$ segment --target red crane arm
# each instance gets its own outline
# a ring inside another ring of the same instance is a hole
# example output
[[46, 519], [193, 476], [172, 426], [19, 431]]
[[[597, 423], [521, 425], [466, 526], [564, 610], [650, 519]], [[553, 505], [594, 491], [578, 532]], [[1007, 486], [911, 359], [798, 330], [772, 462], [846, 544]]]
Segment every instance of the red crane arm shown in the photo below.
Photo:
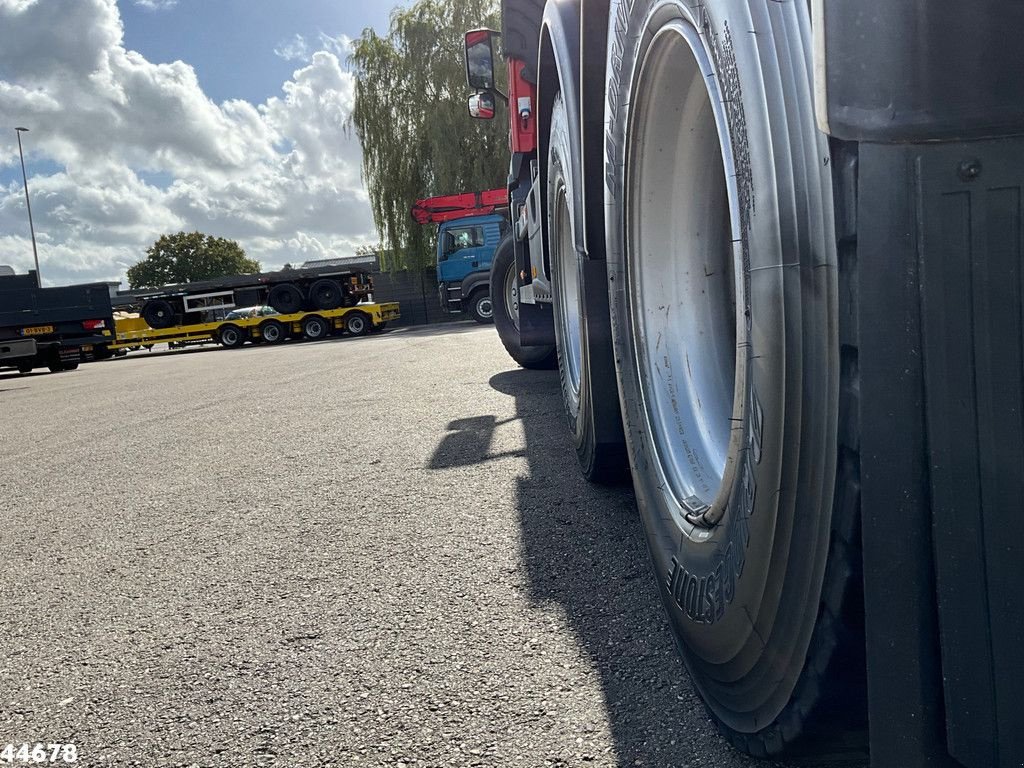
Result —
[[411, 209], [412, 218], [419, 224], [441, 223], [468, 216], [489, 214], [508, 209], [507, 189], [501, 188], [480, 192], [438, 196], [417, 201]]

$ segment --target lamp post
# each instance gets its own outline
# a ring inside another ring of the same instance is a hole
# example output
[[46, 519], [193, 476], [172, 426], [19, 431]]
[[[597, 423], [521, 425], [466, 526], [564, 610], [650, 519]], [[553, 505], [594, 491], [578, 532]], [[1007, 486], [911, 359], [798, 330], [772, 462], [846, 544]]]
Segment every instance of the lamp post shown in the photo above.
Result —
[[23, 174], [23, 181], [29, 220], [37, 281], [37, 285], [41, 288], [41, 277], [39, 269], [39, 261], [34, 230], [27, 180], [21, 137], [22, 132], [28, 132], [29, 129], [22, 127], [15, 127], [18, 140], [19, 152]]

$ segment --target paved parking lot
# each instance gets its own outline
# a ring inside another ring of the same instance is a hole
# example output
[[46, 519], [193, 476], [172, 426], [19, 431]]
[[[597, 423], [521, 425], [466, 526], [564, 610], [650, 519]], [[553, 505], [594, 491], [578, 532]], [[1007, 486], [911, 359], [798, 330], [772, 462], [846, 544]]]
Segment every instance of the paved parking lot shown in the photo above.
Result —
[[398, 331], [377, 337], [255, 348], [151, 354], [84, 366], [76, 373], [22, 377], [0, 373], [0, 503], [4, 642], [0, 647], [0, 742], [74, 742], [82, 765], [196, 766], [765, 766], [737, 755], [717, 736], [677, 659], [656, 596], [630, 491], [589, 486], [580, 478], [562, 420], [557, 374], [519, 370], [506, 358], [493, 329], [461, 324], [452, 328]]

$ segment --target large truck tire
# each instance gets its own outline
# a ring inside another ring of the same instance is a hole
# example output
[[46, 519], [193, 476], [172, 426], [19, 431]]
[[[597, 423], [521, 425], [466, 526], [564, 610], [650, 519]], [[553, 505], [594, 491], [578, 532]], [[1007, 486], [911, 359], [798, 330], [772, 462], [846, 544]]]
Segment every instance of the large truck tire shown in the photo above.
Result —
[[225, 348], [231, 349], [243, 347], [247, 339], [247, 332], [240, 327], [230, 323], [222, 325], [219, 329], [217, 337], [220, 344]]
[[488, 288], [477, 288], [470, 295], [466, 302], [467, 309], [474, 321], [480, 324], [490, 324], [494, 322], [493, 317], [493, 305]]
[[278, 344], [285, 340], [287, 333], [284, 324], [276, 320], [270, 319], [263, 322], [260, 326], [260, 336], [262, 340], [269, 345]]
[[365, 335], [372, 330], [372, 322], [369, 316], [360, 311], [354, 311], [346, 314], [344, 321], [344, 326], [347, 333], [352, 336], [357, 337]]
[[267, 302], [277, 312], [283, 314], [294, 314], [302, 311], [304, 299], [303, 293], [299, 287], [291, 283], [282, 283], [272, 287], [269, 292]]
[[309, 293], [310, 301], [314, 309], [324, 311], [336, 309], [342, 306], [344, 298], [344, 293], [341, 285], [338, 281], [330, 279], [321, 279], [316, 281], [310, 286]]
[[169, 328], [173, 326], [175, 322], [175, 314], [174, 309], [171, 303], [163, 299], [154, 299], [146, 302], [143, 307], [141, 313], [142, 317], [150, 328], [157, 330]]
[[495, 325], [502, 343], [508, 353], [521, 367], [529, 369], [553, 369], [557, 364], [555, 347], [550, 345], [534, 346], [521, 346], [519, 342], [518, 317], [518, 288], [513, 239], [509, 233], [501, 241], [495, 251], [492, 263], [490, 279], [490, 294], [492, 302]]
[[546, 206], [548, 241], [552, 278], [557, 359], [566, 414], [580, 466], [589, 481], [601, 483], [616, 483], [626, 479], [629, 471], [622, 428], [618, 394], [611, 351], [606, 268], [603, 261], [581, 258], [574, 246], [578, 223], [574, 220], [574, 197], [582, 192], [573, 188], [569, 125], [562, 93], [555, 96], [550, 119], [550, 138], [548, 143]]
[[309, 315], [304, 318], [302, 322], [302, 329], [303, 337], [310, 341], [318, 341], [326, 338], [330, 335], [332, 328], [331, 324], [328, 320], [316, 315]]
[[828, 716], [863, 720], [863, 634], [860, 578], [856, 355], [840, 352], [838, 269], [829, 147], [814, 125], [808, 4], [710, 0], [704, 3], [614, 0], [611, 10], [606, 197], [609, 294], [616, 365], [634, 484], [660, 593], [685, 664], [722, 732], [740, 749], [756, 756], [777, 755]]

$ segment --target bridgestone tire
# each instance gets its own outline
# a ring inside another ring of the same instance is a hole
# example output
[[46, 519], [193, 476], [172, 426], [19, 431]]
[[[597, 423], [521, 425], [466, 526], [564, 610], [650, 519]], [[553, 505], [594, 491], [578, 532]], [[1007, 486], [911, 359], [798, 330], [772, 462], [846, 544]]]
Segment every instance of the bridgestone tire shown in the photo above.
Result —
[[554, 297], [554, 317], [558, 366], [567, 419], [581, 469], [589, 481], [601, 483], [618, 483], [628, 477], [629, 466], [626, 454], [611, 348], [606, 268], [602, 260], [580, 258], [574, 247], [576, 227], [573, 200], [582, 191], [573, 189], [569, 127], [562, 93], [555, 96], [550, 119], [550, 137], [547, 164], [547, 225]]
[[162, 299], [154, 299], [146, 302], [140, 314], [150, 328], [158, 330], [172, 327], [175, 322], [175, 314], [174, 309], [171, 303]]
[[296, 285], [289, 283], [274, 285], [268, 295], [268, 305], [281, 314], [293, 314], [302, 311], [304, 298], [302, 291]]
[[480, 324], [488, 325], [494, 322], [494, 315], [493, 304], [488, 289], [484, 288], [480, 288], [473, 291], [467, 301], [468, 311], [473, 320]]
[[284, 326], [280, 321], [270, 319], [263, 322], [260, 327], [260, 334], [262, 339], [266, 344], [271, 345], [277, 344], [283, 341], [286, 335], [286, 331]]
[[855, 350], [840, 365], [839, 288], [829, 147], [814, 125], [808, 4], [709, 0], [703, 3], [613, 0], [608, 69], [606, 227], [613, 341], [635, 491], [660, 592], [686, 666], [721, 730], [737, 748], [758, 756], [780, 753], [828, 713], [862, 719], [863, 637], [858, 625], [858, 511]]
[[336, 280], [322, 279], [313, 283], [309, 291], [310, 302], [315, 309], [323, 311], [336, 309], [342, 306], [343, 300], [343, 293], [341, 285]]
[[307, 340], [314, 341], [322, 340], [329, 335], [331, 330], [330, 325], [325, 319], [318, 316], [308, 316], [303, 320], [302, 327], [303, 335]]
[[360, 311], [355, 312], [351, 312], [345, 315], [345, 330], [349, 335], [357, 337], [365, 335], [371, 331], [372, 326], [372, 322], [366, 314]]
[[518, 311], [513, 303], [516, 299], [512, 291], [518, 292], [515, 270], [514, 244], [510, 233], [501, 242], [496, 249], [492, 263], [490, 279], [490, 292], [494, 314], [494, 322], [500, 339], [507, 352], [521, 367], [529, 369], [551, 369], [557, 366], [556, 347], [549, 345], [524, 347], [519, 344]]
[[231, 349], [242, 347], [246, 340], [246, 334], [244, 330], [238, 326], [231, 324], [227, 324], [220, 327], [218, 334], [218, 340], [221, 345], [226, 348]]

